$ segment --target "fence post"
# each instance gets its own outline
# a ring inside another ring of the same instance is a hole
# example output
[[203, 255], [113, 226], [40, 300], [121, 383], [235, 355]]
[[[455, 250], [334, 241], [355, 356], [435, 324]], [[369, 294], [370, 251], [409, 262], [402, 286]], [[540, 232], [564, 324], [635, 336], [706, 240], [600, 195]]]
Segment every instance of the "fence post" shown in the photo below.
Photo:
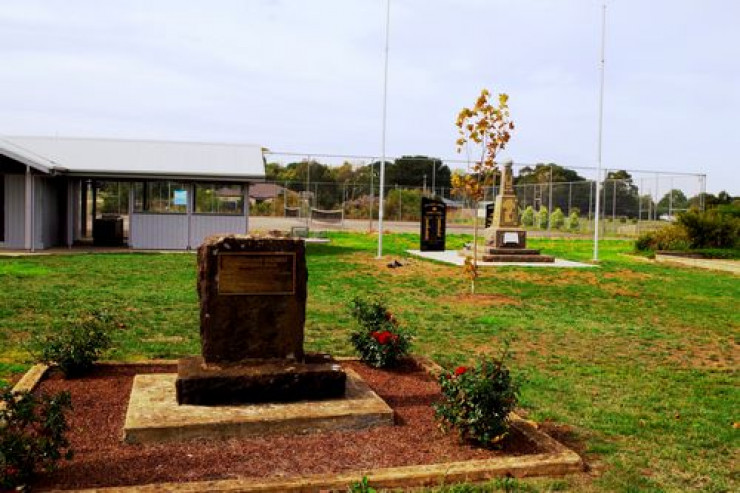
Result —
[[616, 195], [617, 181], [619, 181], [615, 179], [614, 181], [613, 179], [613, 192], [612, 203], [613, 207], [612, 208], [612, 222], [613, 224], [615, 220], [616, 206]]
[[596, 182], [590, 181], [589, 184], [589, 195], [588, 208], [588, 212], [589, 230], [592, 228], [590, 228], [592, 217], [592, 212], [593, 190], [593, 186]]
[[553, 182], [552, 167], [552, 163], [549, 167], [549, 188], [548, 211], [548, 231], [551, 231], [552, 222], [549, 215], [551, 215], [553, 211], [552, 208], [552, 190]]

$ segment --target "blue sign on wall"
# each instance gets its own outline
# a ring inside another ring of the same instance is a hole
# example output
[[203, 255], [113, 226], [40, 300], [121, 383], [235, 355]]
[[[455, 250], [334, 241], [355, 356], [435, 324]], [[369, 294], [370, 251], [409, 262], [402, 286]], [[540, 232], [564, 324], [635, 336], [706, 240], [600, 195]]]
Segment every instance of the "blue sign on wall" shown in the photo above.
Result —
[[187, 191], [185, 190], [175, 190], [174, 193], [173, 204], [176, 205], [183, 205], [181, 206], [187, 205]]

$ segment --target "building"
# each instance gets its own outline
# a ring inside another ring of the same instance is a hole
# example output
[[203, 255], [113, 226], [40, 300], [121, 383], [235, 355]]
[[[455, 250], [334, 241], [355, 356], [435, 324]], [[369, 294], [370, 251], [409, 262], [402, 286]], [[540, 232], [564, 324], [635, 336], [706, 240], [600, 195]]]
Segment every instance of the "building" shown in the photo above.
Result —
[[260, 146], [223, 144], [76, 138], [24, 137], [0, 138], [0, 248], [33, 250], [81, 244], [126, 246], [136, 249], [195, 249], [207, 235], [222, 233], [245, 233], [248, 229], [250, 183], [265, 181], [263, 150]]

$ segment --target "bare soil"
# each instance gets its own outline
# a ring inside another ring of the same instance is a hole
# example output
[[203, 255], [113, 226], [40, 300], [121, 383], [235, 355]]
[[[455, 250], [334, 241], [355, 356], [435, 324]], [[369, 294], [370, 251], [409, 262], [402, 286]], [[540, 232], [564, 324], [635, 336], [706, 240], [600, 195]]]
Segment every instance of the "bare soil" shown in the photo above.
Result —
[[58, 373], [52, 373], [39, 386], [37, 391], [56, 392], [67, 389], [71, 394], [74, 410], [69, 416], [70, 428], [69, 437], [75, 456], [71, 461], [63, 461], [56, 472], [40, 476], [34, 487], [63, 489], [238, 478], [286, 478], [304, 475], [358, 471], [376, 468], [418, 465], [537, 453], [535, 446], [514, 430], [498, 451], [481, 449], [461, 443], [454, 434], [443, 434], [437, 427], [431, 406], [439, 397], [438, 384], [411, 360], [394, 371], [372, 369], [355, 362], [342, 363], [358, 372], [375, 391], [394, 409], [396, 425], [363, 431], [322, 433], [306, 435], [282, 435], [222, 441], [200, 440], [171, 444], [130, 445], [121, 442], [123, 422], [134, 375], [138, 373], [173, 373], [177, 368], [166, 365], [145, 365], [100, 366], [86, 378], [66, 380]]
[[447, 296], [440, 298], [440, 301], [447, 303], [466, 304], [480, 306], [521, 305], [521, 300], [509, 296], [498, 294], [477, 294], [463, 293], [452, 296]]

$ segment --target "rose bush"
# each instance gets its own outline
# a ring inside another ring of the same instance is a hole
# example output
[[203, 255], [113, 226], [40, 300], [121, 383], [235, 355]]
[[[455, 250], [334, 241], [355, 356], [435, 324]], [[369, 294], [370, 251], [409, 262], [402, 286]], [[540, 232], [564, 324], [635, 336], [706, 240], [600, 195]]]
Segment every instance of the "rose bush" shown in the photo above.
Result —
[[354, 298], [350, 304], [350, 311], [357, 324], [357, 329], [350, 335], [350, 341], [359, 354], [362, 361], [374, 367], [387, 367], [394, 366], [402, 358], [408, 354], [411, 344], [411, 335], [400, 327], [398, 322], [382, 301], [377, 299], [369, 300]]
[[497, 446], [507, 434], [509, 426], [509, 414], [518, 403], [518, 385], [512, 380], [510, 372], [501, 359], [484, 360], [471, 367], [461, 366], [450, 372], [440, 374], [439, 381], [442, 393], [442, 400], [434, 405], [435, 415], [443, 430], [455, 429], [463, 440], [475, 443], [487, 447]]

